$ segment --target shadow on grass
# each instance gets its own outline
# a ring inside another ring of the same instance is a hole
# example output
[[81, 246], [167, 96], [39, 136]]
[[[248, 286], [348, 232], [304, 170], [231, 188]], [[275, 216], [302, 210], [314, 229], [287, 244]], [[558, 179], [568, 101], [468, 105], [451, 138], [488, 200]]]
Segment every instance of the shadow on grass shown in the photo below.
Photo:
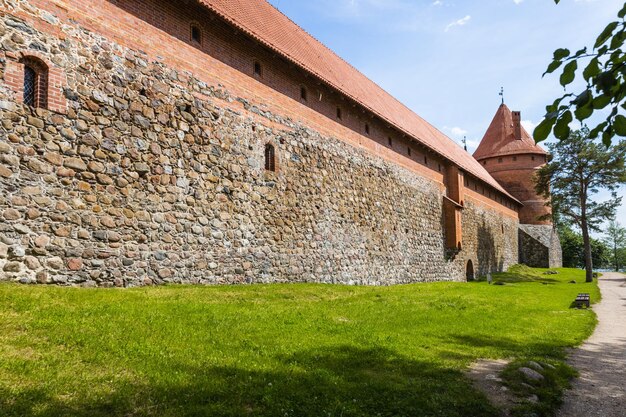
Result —
[[533, 275], [514, 274], [506, 273], [498, 273], [493, 276], [494, 282], [516, 283], [521, 282], [534, 282], [548, 284], [555, 284], [561, 282], [555, 279]]
[[168, 363], [162, 371], [171, 374], [166, 383], [157, 381], [149, 384], [141, 384], [130, 381], [123, 386], [111, 387], [111, 394], [88, 394], [90, 387], [66, 397], [51, 395], [50, 388], [23, 390], [14, 395], [0, 391], [0, 413], [4, 416], [214, 416], [382, 416], [497, 416], [498, 414], [458, 371], [442, 368], [426, 362], [410, 360], [386, 349], [361, 349], [350, 347], [338, 347], [316, 351], [308, 351], [277, 359], [276, 370], [245, 370], [234, 367], [193, 367]]
[[[551, 284], [562, 283], [562, 280], [551, 278], [551, 274], [540, 272], [535, 269], [519, 264], [521, 265], [515, 265], [509, 268], [507, 272], [501, 272], [493, 273], [492, 276], [494, 283], [499, 282], [508, 283], [535, 282], [545, 284]], [[476, 280], [483, 283], [487, 280], [486, 276], [481, 276]]]
[[552, 343], [537, 341], [532, 343], [528, 342], [521, 343], [507, 338], [498, 337], [498, 338], [483, 336], [457, 335], [453, 337], [453, 343], [461, 345], [465, 345], [477, 348], [483, 348], [492, 349], [499, 352], [504, 357], [536, 357], [560, 359], [564, 359], [565, 353], [563, 346]]

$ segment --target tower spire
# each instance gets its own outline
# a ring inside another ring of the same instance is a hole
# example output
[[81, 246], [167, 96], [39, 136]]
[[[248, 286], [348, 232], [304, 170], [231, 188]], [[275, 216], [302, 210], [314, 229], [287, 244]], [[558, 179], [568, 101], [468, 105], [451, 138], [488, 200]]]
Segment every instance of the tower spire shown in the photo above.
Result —
[[502, 104], [504, 104], [504, 89], [502, 86], [499, 94], [501, 97]]

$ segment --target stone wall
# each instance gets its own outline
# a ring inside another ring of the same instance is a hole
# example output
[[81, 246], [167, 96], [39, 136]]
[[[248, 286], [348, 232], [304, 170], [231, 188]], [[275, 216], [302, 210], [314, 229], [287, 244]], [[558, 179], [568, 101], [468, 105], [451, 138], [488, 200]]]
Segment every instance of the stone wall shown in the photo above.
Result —
[[496, 211], [488, 209], [469, 200], [466, 204], [466, 208], [463, 213], [463, 231], [464, 235], [463, 244], [463, 253], [466, 259], [471, 259], [475, 270], [476, 277], [484, 276], [490, 272], [506, 271], [510, 266], [518, 263], [518, 241], [517, 237], [518, 221], [507, 216], [503, 216]]
[[520, 255], [519, 253], [520, 262], [532, 267], [547, 268], [558, 268], [562, 267], [562, 251], [558, 234], [553, 226], [549, 225], [537, 225], [519, 224], [519, 245]]
[[[468, 197], [463, 216], [463, 250], [456, 254], [445, 253], [442, 222], [443, 185], [270, 111], [264, 110], [216, 85], [209, 85], [192, 74], [172, 68], [79, 27], [64, 23], [62, 38], [40, 32], [27, 23], [5, 14], [0, 21], [0, 116], [0, 280], [94, 286], [128, 286], [170, 283], [316, 282], [381, 285], [436, 280], [464, 280], [466, 261], [471, 258], [479, 271], [503, 269], [517, 261], [516, 218]], [[15, 54], [34, 49], [49, 65], [62, 70], [66, 79], [67, 112], [58, 113], [21, 105], [5, 81], [6, 70]], [[278, 173], [263, 170], [263, 149], [268, 142], [277, 147]]]

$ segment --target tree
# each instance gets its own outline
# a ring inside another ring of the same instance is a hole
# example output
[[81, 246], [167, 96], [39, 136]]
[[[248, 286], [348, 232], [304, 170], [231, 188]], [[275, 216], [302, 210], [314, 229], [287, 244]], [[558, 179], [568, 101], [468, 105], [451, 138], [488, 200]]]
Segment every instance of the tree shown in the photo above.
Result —
[[[622, 48], [626, 37], [626, 2], [617, 15], [620, 20], [610, 22], [597, 38], [591, 52], [586, 46], [573, 54], [566, 48], [557, 49], [544, 75], [552, 73], [563, 66], [559, 82], [564, 88], [573, 83], [580, 68], [584, 67], [581, 75], [587, 85], [581, 93], [567, 93], [546, 107], [547, 114], [534, 131], [534, 137], [537, 142], [545, 140], [552, 131], [558, 139], [566, 139], [570, 133], [570, 124], [574, 117], [582, 123], [598, 111], [608, 111], [608, 117], [589, 132], [589, 137], [594, 140], [601, 134], [603, 143], [608, 147], [615, 135], [626, 136], [626, 117], [620, 113], [626, 111], [626, 51]], [[557, 4], [561, 0], [554, 0]]]
[[[573, 230], [569, 225], [559, 224], [558, 230], [561, 243], [563, 267], [572, 268], [585, 268], [584, 246], [582, 234]], [[612, 250], [603, 242], [599, 240], [591, 238], [592, 263], [594, 267], [602, 267], [606, 265], [610, 265], [610, 261]]]
[[611, 220], [605, 232], [606, 237], [605, 242], [611, 249], [611, 259], [616, 272], [619, 271], [624, 264], [623, 253], [626, 246], [626, 228], [622, 227], [618, 221]]
[[594, 268], [610, 268], [611, 264], [611, 250], [609, 246], [604, 242], [600, 239], [590, 238], [591, 249], [592, 259], [592, 264]]
[[620, 258], [621, 260], [621, 271], [624, 271], [624, 268], [626, 264], [626, 247], [623, 248], [618, 251], [619, 260]]
[[[584, 256], [587, 282], [593, 281], [593, 268], [590, 231], [599, 231], [599, 227], [602, 222], [614, 216], [616, 208], [621, 204], [621, 197], [618, 197], [616, 191], [621, 184], [626, 182], [626, 142], [622, 141], [608, 148], [589, 139], [589, 129], [584, 128], [571, 133], [568, 137], [548, 146], [553, 159], [537, 171], [536, 179], [536, 191], [550, 201], [553, 209], [558, 210], [560, 216], [570, 221], [581, 230], [583, 237]], [[592, 201], [592, 196], [602, 189], [610, 191], [613, 198], [603, 202]]]
[[559, 235], [562, 251], [562, 257], [563, 267], [570, 268], [578, 268], [584, 266], [584, 252], [582, 235], [575, 232], [572, 228], [567, 225], [560, 225], [558, 228]]

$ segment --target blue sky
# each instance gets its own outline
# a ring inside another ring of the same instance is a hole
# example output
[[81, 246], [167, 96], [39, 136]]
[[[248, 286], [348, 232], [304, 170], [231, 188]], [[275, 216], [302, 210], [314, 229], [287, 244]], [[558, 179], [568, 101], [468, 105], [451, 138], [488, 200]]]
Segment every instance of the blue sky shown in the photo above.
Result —
[[[562, 94], [557, 75], [541, 77], [552, 57], [552, 52], [561, 46], [574, 50], [594, 44], [595, 38], [609, 21], [613, 20], [623, 4], [622, 0], [562, 0], [558, 6], [550, 0], [269, 0], [289, 17], [418, 114], [458, 142], [466, 135], [471, 152], [481, 139], [500, 103], [499, 90], [504, 87], [505, 103], [513, 110], [521, 111], [525, 126], [530, 132], [543, 116], [546, 105]], [[626, 224], [626, 201], [618, 212], [618, 221]], [[626, 188], [622, 188], [620, 195], [626, 195]]]

